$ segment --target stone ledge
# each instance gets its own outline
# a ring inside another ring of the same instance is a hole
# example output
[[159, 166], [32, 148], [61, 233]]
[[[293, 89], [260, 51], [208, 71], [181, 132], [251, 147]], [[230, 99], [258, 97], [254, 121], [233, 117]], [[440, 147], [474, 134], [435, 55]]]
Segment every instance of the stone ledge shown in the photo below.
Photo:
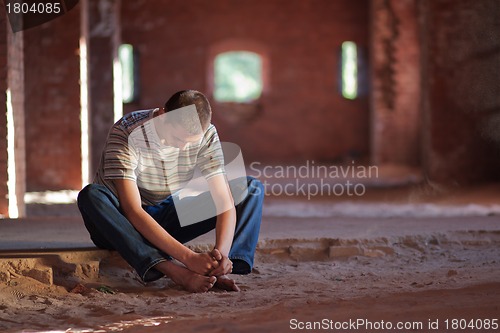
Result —
[[9, 282], [13, 279], [21, 277], [29, 277], [48, 285], [53, 285], [55, 280], [64, 280], [69, 278], [80, 279], [94, 279], [98, 277], [99, 273], [99, 268], [101, 260], [112, 255], [113, 252], [96, 249], [94, 250], [54, 252], [46, 252], [4, 253], [0, 254], [0, 282]]
[[[441, 234], [418, 235], [398, 237], [382, 237], [370, 239], [354, 239], [324, 238], [302, 239], [293, 238], [285, 239], [263, 239], [259, 241], [256, 253], [257, 261], [269, 262], [276, 261], [289, 262], [347, 260], [354, 257], [364, 257], [368, 259], [375, 259], [409, 252], [417, 254], [436, 251], [447, 246], [462, 245], [466, 247], [500, 244], [500, 232], [496, 231], [460, 231]], [[48, 285], [56, 284], [64, 286], [87, 280], [94, 280], [114, 270], [122, 270], [133, 271], [117, 252], [96, 249], [37, 252], [0, 253], [0, 282], [8, 282], [21, 277], [28, 277]], [[207, 242], [188, 246], [195, 251], [201, 252], [210, 250], [214, 245]]]

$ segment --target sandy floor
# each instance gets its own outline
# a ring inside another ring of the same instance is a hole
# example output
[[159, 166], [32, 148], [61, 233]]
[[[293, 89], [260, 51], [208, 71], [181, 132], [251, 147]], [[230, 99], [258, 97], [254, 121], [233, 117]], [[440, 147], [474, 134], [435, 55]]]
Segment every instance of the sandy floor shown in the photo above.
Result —
[[[428, 325], [439, 320], [437, 332], [481, 332], [477, 329], [451, 330], [452, 319], [500, 319], [500, 232], [460, 232], [446, 235], [344, 241], [342, 245], [360, 248], [361, 253], [343, 258], [328, 254], [334, 240], [322, 239], [310, 240], [304, 245], [285, 241], [269, 242], [260, 247], [254, 273], [247, 276], [235, 276], [242, 290], [239, 294], [216, 290], [203, 294], [190, 294], [181, 290], [166, 279], [147, 286], [140, 284], [135, 275], [118, 257], [112, 256], [101, 263], [99, 278], [58, 275], [51, 287], [27, 277], [14, 277], [8, 282], [0, 283], [0, 332], [109, 332], [116, 331], [139, 332], [277, 332], [299, 331], [300, 325], [313, 325], [312, 321], [321, 321], [325, 325], [332, 325], [331, 332], [357, 332], [372, 331], [366, 325], [379, 325], [379, 332], [388, 331], [387, 325], [394, 325], [392, 332], [429, 332]], [[348, 323], [359, 319], [371, 322], [344, 330], [334, 326]], [[398, 321], [413, 325], [413, 329], [396, 329]], [[446, 318], [451, 326], [446, 329]], [[484, 322], [475, 321], [476, 326]], [[484, 332], [500, 331], [491, 329]]]
[[[337, 198], [333, 202], [318, 197], [310, 201], [268, 202], [265, 214], [284, 219], [299, 218], [309, 223], [314, 219], [356, 216], [369, 224], [375, 215], [380, 220], [401, 219], [402, 225], [411, 217], [424, 218], [408, 237], [392, 236], [400, 233], [384, 229], [383, 236], [366, 233], [367, 239], [349, 239], [309, 238], [302, 240], [263, 240], [259, 246], [254, 272], [247, 276], [234, 276], [242, 290], [239, 294], [216, 290], [203, 294], [189, 294], [166, 279], [144, 286], [130, 268], [115, 254], [98, 263], [99, 276], [90, 266], [76, 269], [62, 262], [83, 262], [81, 258], [53, 259], [49, 266], [55, 267], [54, 284], [48, 285], [15, 273], [23, 267], [0, 267], [0, 281], [2, 269], [11, 271], [10, 278], [0, 284], [0, 332], [184, 332], [291, 332], [314, 328], [332, 332], [500, 332], [493, 320], [500, 321], [500, 231], [439, 232], [430, 225], [442, 218], [470, 216], [470, 228], [475, 229], [482, 218], [499, 215], [498, 196], [500, 192], [498, 184], [487, 187], [460, 189], [437, 188], [428, 184], [416, 187], [373, 190], [355, 202], [349, 198]], [[405, 328], [397, 328], [398, 323], [409, 325]], [[417, 236], [419, 229], [426, 236]]]

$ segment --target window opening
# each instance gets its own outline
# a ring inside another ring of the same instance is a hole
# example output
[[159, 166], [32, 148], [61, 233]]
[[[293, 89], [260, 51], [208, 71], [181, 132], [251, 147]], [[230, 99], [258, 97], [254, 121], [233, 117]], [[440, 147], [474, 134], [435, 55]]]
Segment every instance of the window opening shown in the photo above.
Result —
[[137, 82], [136, 83], [137, 63], [133, 46], [129, 44], [121, 44], [118, 50], [120, 66], [121, 66], [122, 93], [122, 99], [123, 103], [130, 103], [136, 100], [138, 95]]
[[262, 73], [262, 58], [257, 53], [245, 51], [232, 51], [221, 53], [215, 57], [214, 64], [214, 99], [220, 102], [236, 102], [241, 103], [250, 102], [259, 98], [263, 90]]
[[355, 99], [358, 94], [358, 56], [357, 47], [355, 43], [350, 41], [342, 42], [342, 57], [341, 55], [342, 63], [342, 96], [347, 99]]

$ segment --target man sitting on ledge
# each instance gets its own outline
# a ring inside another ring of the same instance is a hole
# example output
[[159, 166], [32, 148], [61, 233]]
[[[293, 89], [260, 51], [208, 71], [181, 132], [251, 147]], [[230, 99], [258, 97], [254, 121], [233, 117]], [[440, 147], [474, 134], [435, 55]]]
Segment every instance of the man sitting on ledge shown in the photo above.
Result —
[[[208, 100], [202, 93], [191, 90], [176, 92], [166, 103], [164, 108], [138, 111], [125, 115], [111, 128], [93, 184], [89, 184], [78, 195], [78, 206], [92, 240], [97, 247], [117, 251], [137, 272], [144, 282], [154, 281], [165, 275], [190, 292], [206, 292], [215, 286], [228, 290], [239, 291], [238, 285], [227, 274], [247, 274], [251, 272], [261, 222], [264, 191], [260, 182], [253, 178], [247, 177], [248, 194], [236, 207], [226, 177], [221, 147], [215, 126], [211, 122], [212, 113]], [[183, 226], [174, 203], [175, 192], [192, 179], [195, 166], [199, 168], [206, 181], [217, 212], [203, 221]], [[196, 253], [183, 244], [216, 228], [215, 248], [207, 253]], [[176, 114], [169, 112], [190, 106], [196, 109], [196, 121], [181, 113], [170, 121], [158, 121], [161, 117]], [[142, 146], [147, 146], [147, 154], [143, 153]], [[131, 146], [133, 140], [137, 145]]]

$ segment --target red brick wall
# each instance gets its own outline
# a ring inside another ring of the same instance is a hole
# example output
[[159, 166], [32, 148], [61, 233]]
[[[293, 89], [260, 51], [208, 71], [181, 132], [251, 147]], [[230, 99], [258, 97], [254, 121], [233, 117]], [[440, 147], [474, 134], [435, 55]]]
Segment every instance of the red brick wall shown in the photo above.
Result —
[[[304, 158], [319, 161], [338, 161], [349, 155], [368, 155], [371, 130], [373, 161], [422, 165], [430, 180], [457, 182], [498, 179], [500, 136], [494, 125], [500, 123], [500, 14], [500, 3], [495, 0], [411, 0], [386, 2], [379, 0], [312, 0], [304, 1], [258, 0], [189, 0], [138, 0], [122, 2], [123, 42], [135, 44], [140, 56], [141, 93], [139, 102], [125, 106], [125, 111], [160, 106], [173, 92], [190, 87], [211, 94], [208, 78], [215, 48], [229, 41], [235, 45], [247, 44], [266, 55], [268, 84], [261, 100], [247, 107], [214, 103], [214, 119], [223, 140], [238, 143], [242, 148], [247, 163], [255, 160], [272, 163], [303, 162]], [[80, 35], [80, 9], [78, 5], [69, 13], [55, 20], [24, 32], [26, 182], [28, 191], [42, 190], [75, 189], [80, 188], [80, 121], [78, 40]], [[373, 52], [373, 72], [372, 126], [370, 130], [369, 98], [366, 94], [355, 101], [345, 100], [338, 94], [340, 44], [346, 40], [353, 40], [360, 45], [365, 56], [370, 48]], [[6, 120], [4, 111], [0, 124], [0, 185], [0, 214], [6, 213]], [[6, 20], [2, 17], [0, 23], [0, 90], [5, 92], [7, 55]], [[382, 8], [381, 16], [374, 12], [378, 5], [390, 3], [395, 24], [386, 21], [387, 10]], [[233, 111], [245, 113], [248, 108], [251, 115], [245, 120], [230, 117]], [[392, 48], [390, 52], [380, 51], [388, 33]], [[111, 99], [95, 97], [94, 103], [111, 105]], [[113, 110], [106, 109], [96, 116], [110, 118]], [[0, 105], [5, 105], [5, 93], [0, 94]], [[369, 27], [373, 27], [370, 45]], [[419, 129], [420, 115], [424, 121]]]
[[461, 183], [486, 180], [500, 179], [500, 138], [498, 125], [500, 105], [500, 2], [493, 0], [474, 1], [470, 0], [433, 0], [422, 3], [421, 10], [426, 24], [423, 30], [423, 39], [425, 47], [425, 81], [428, 85], [425, 94], [425, 127], [428, 131], [425, 135], [424, 148], [425, 170], [430, 179], [444, 182]]
[[139, 0], [122, 2], [123, 42], [133, 44], [140, 52], [140, 74], [141, 94], [139, 102], [126, 106], [126, 112], [138, 109], [159, 106], [175, 91], [188, 88], [197, 89], [210, 94], [207, 76], [209, 72], [211, 47], [226, 40], [248, 40], [263, 46], [268, 51], [269, 69], [269, 89], [258, 103], [259, 115], [242, 123], [229, 123], [222, 114], [218, 114], [219, 105], [213, 102], [214, 122], [218, 127], [222, 140], [234, 142], [241, 145], [246, 162], [254, 160], [272, 162], [301, 162], [305, 159], [332, 161], [348, 155], [368, 155], [369, 115], [368, 96], [352, 101], [343, 99], [339, 93], [338, 80], [340, 45], [345, 40], [355, 41], [366, 51], [368, 47], [369, 2], [365, 0], [317, 0], [311, 1], [249, 0], [232, 1], [226, 0], [203, 1], [159, 0], [154, 1]]
[[80, 30], [80, 6], [76, 6], [68, 13], [52, 21], [25, 31], [25, 82], [26, 96], [25, 100], [26, 112], [26, 155], [27, 191], [73, 189], [79, 189], [81, 184], [80, 111], [79, 60], [78, 54]]

